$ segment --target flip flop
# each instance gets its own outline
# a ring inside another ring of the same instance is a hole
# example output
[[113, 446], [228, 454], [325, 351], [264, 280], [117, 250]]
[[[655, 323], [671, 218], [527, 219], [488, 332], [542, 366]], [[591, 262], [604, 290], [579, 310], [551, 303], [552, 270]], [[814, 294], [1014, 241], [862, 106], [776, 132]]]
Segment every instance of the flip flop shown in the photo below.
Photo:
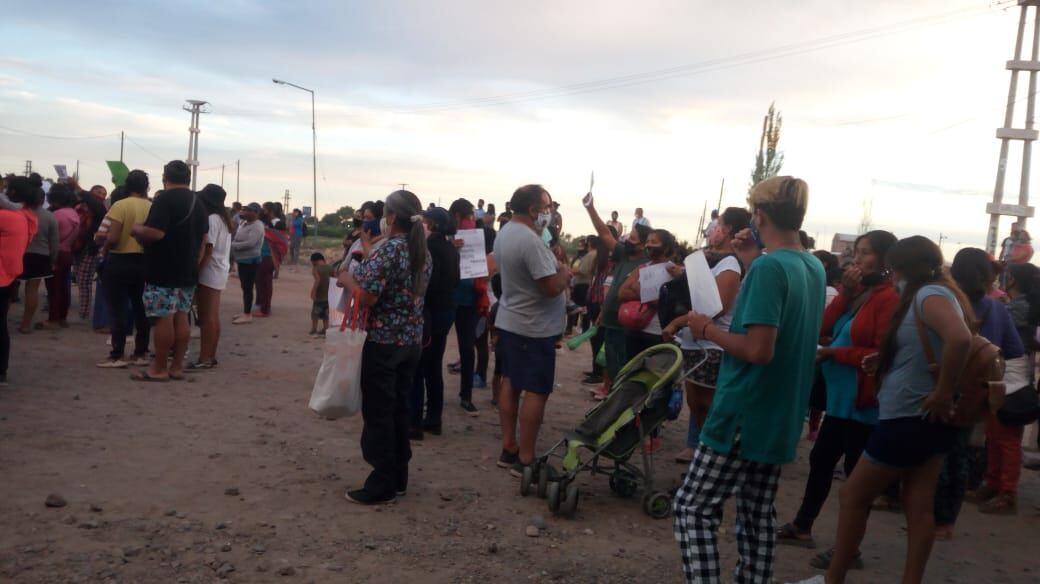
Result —
[[184, 375], [179, 375], [169, 374], [169, 379], [172, 381], [182, 381], [186, 380], [186, 376]]
[[133, 374], [129, 377], [134, 381], [163, 383], [171, 381], [169, 377], [155, 377], [150, 375], [145, 369], [141, 371]]
[[778, 544], [809, 549], [816, 549], [816, 542], [810, 535], [806, 538], [800, 536], [809, 534], [803, 534], [799, 532], [796, 526], [792, 523], [786, 523], [777, 529], [776, 540]]

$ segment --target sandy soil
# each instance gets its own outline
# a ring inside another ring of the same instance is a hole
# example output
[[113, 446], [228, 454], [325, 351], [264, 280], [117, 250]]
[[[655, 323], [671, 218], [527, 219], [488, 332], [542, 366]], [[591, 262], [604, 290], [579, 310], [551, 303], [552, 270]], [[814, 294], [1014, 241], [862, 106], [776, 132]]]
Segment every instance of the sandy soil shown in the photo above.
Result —
[[[225, 326], [218, 370], [194, 375], [189, 383], [149, 384], [131, 382], [126, 371], [98, 370], [92, 364], [106, 354], [105, 341], [80, 322], [59, 333], [41, 332], [13, 338], [12, 386], [0, 394], [0, 581], [23, 582], [292, 582], [577, 582], [680, 581], [678, 555], [670, 520], [653, 520], [642, 514], [638, 499], [626, 502], [611, 494], [605, 476], [582, 477], [583, 498], [575, 519], [555, 519], [540, 498], [520, 498], [517, 481], [495, 466], [500, 438], [488, 391], [475, 390], [480, 416], [466, 416], [453, 397], [446, 401], [445, 434], [415, 444], [409, 494], [392, 505], [365, 509], [345, 502], [342, 492], [361, 483], [368, 470], [359, 453], [360, 418], [324, 422], [306, 408], [311, 386], [322, 353], [321, 342], [309, 339], [309, 271], [286, 267], [276, 285], [274, 318], [239, 327]], [[1038, 473], [1024, 471], [1019, 516], [989, 518], [966, 505], [955, 541], [937, 544], [928, 571], [929, 582], [1037, 582], [1040, 565], [1033, 551], [1040, 523], [1033, 506], [1040, 501]], [[559, 358], [558, 389], [552, 398], [541, 442], [545, 447], [575, 425], [592, 401], [577, 381], [589, 358], [587, 346]], [[868, 571], [852, 573], [852, 582], [897, 582], [905, 546], [902, 517], [882, 512], [873, 516], [863, 549]], [[804, 443], [797, 462], [784, 469], [777, 513], [787, 521], [797, 508], [807, 469], [808, 445]], [[664, 431], [664, 455], [658, 459], [659, 474], [665, 482], [675, 483], [683, 469], [670, 460], [685, 438], [685, 414]], [[809, 550], [780, 547], [776, 576], [779, 582], [811, 575]], [[816, 528], [820, 544], [832, 541], [838, 499], [832, 495]], [[721, 539], [724, 564], [736, 562], [730, 505]], [[223, 300], [226, 323], [239, 303], [238, 280], [232, 280]], [[46, 508], [48, 494], [58, 494], [68, 502], [64, 508]], [[538, 538], [524, 533], [538, 515], [545, 524]], [[458, 378], [449, 377], [449, 395], [454, 396]]]

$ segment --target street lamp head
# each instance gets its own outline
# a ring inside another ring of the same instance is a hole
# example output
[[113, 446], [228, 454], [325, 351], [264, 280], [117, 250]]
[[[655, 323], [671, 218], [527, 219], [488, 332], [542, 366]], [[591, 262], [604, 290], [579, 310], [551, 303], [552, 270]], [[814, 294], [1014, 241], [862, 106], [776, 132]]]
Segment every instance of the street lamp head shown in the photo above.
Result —
[[286, 85], [285, 84], [287, 83], [285, 81], [277, 79], [272, 79], [272, 82], [276, 84]]

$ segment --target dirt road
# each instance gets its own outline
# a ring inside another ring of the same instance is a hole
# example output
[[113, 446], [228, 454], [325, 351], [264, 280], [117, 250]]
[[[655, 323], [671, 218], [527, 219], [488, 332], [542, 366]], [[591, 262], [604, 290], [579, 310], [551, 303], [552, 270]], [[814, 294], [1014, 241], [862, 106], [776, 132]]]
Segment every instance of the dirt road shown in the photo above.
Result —
[[[10, 387], [0, 392], [0, 581], [21, 582], [441, 582], [679, 582], [681, 573], [670, 520], [652, 520], [641, 513], [638, 499], [625, 502], [610, 493], [605, 476], [582, 478], [583, 497], [575, 520], [554, 519], [542, 499], [518, 497], [518, 481], [494, 465], [499, 451], [498, 423], [487, 391], [475, 390], [479, 417], [471, 417], [456, 406], [457, 377], [448, 377], [444, 435], [415, 444], [409, 493], [393, 505], [366, 509], [344, 501], [344, 490], [358, 486], [368, 471], [359, 450], [360, 418], [324, 422], [307, 409], [308, 394], [322, 353], [321, 342], [309, 338], [309, 270], [286, 267], [275, 285], [274, 317], [244, 326], [225, 325], [218, 370], [192, 375], [190, 382], [151, 384], [132, 382], [127, 371], [97, 369], [92, 364], [106, 354], [105, 340], [80, 322], [65, 331], [14, 336]], [[1038, 473], [1025, 471], [1018, 517], [988, 517], [966, 505], [955, 541], [937, 544], [927, 575], [930, 582], [1037, 582], [1040, 570], [1035, 551], [1040, 522], [1033, 508], [1040, 501]], [[558, 388], [551, 400], [542, 441], [544, 447], [574, 426], [592, 402], [577, 381], [589, 360], [588, 347], [559, 355]], [[852, 582], [897, 582], [905, 548], [902, 517], [879, 512], [872, 517], [863, 551], [868, 571], [853, 573]], [[807, 470], [808, 442], [795, 463], [784, 469], [778, 512], [781, 521], [790, 519], [797, 507]], [[686, 414], [664, 431], [664, 455], [657, 460], [661, 476], [676, 482], [683, 468], [670, 461], [685, 439]], [[777, 581], [809, 576], [810, 550], [779, 548]], [[835, 490], [816, 528], [819, 541], [832, 542], [837, 506]], [[735, 564], [732, 505], [721, 536], [724, 565]], [[232, 279], [223, 300], [225, 324], [239, 304], [238, 280]], [[51, 509], [44, 505], [49, 494], [60, 495], [68, 505]], [[525, 535], [527, 525], [545, 521], [538, 538]], [[447, 357], [455, 358], [453, 339]]]

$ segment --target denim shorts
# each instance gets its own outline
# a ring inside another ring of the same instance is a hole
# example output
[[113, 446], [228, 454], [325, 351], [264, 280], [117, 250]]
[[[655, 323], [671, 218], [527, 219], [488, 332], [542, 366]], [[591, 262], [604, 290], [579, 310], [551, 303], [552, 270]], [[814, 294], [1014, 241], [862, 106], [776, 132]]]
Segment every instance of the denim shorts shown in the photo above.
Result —
[[143, 295], [143, 300], [147, 317], [152, 318], [159, 318], [173, 315], [179, 312], [184, 313], [190, 312], [196, 288], [195, 286], [176, 288], [161, 287], [150, 284], [146, 284]]
[[555, 344], [558, 337], [535, 338], [522, 336], [500, 329], [498, 335], [497, 355], [501, 355], [502, 360], [500, 373], [503, 377], [508, 378], [513, 389], [519, 391], [527, 391], [540, 394], [550, 394], [554, 386], [556, 351]]
[[945, 424], [928, 421], [918, 416], [881, 420], [871, 434], [863, 455], [876, 464], [892, 468], [911, 468], [920, 466], [936, 456], [946, 454], [953, 448], [958, 429]]

